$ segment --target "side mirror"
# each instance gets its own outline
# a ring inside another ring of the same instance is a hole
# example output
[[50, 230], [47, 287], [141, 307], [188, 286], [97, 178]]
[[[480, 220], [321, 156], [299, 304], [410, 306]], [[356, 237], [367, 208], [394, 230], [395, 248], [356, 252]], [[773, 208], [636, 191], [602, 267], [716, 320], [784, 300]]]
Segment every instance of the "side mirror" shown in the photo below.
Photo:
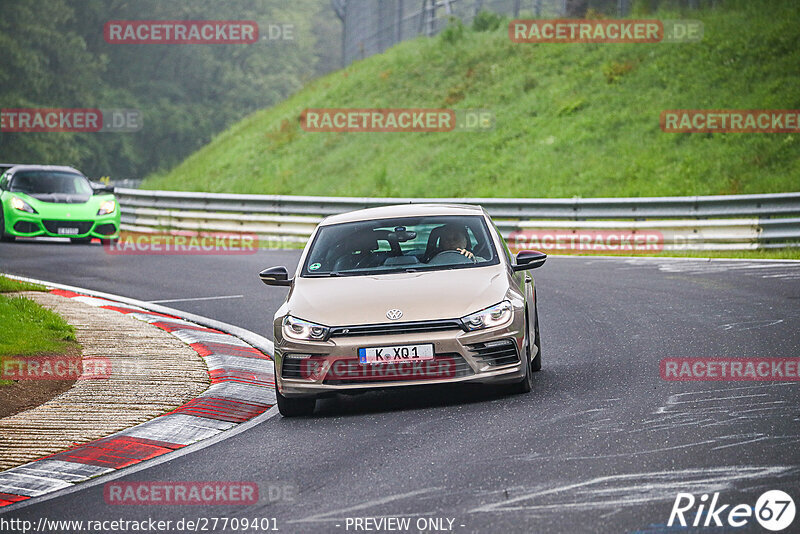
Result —
[[91, 182], [91, 186], [93, 190], [93, 194], [97, 195], [98, 194], [112, 194], [116, 191], [114, 186], [105, 184], [101, 182]]
[[514, 271], [519, 271], [537, 268], [543, 265], [547, 258], [547, 254], [539, 251], [529, 250], [523, 250], [518, 253], [516, 257], [516, 265], [512, 266]]
[[264, 284], [274, 286], [291, 286], [293, 280], [289, 278], [289, 276], [287, 268], [283, 266], [277, 266], [275, 267], [267, 268], [259, 273], [259, 277]]

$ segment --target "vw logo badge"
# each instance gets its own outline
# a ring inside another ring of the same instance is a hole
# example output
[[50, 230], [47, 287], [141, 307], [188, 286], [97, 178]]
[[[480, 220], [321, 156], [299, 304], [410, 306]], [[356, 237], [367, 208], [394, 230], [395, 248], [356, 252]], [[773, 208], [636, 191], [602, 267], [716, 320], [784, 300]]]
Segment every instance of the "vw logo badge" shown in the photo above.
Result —
[[388, 311], [387, 310], [386, 317], [391, 320], [396, 320], [401, 318], [403, 314], [402, 310], [396, 309], [392, 309]]

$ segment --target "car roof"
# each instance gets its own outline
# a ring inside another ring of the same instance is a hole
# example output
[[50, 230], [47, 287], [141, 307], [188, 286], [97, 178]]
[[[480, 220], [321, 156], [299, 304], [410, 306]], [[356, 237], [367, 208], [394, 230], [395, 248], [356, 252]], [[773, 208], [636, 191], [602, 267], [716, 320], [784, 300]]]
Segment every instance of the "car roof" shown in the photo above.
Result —
[[35, 170], [44, 171], [55, 171], [72, 172], [84, 176], [80, 171], [68, 166], [48, 165], [20, 164], [9, 167], [16, 173], [20, 171], [31, 171]]
[[481, 215], [485, 213], [482, 207], [475, 205], [458, 204], [410, 203], [363, 209], [330, 216], [324, 219], [320, 224], [322, 226], [342, 223], [392, 218], [424, 216], [438, 216]]

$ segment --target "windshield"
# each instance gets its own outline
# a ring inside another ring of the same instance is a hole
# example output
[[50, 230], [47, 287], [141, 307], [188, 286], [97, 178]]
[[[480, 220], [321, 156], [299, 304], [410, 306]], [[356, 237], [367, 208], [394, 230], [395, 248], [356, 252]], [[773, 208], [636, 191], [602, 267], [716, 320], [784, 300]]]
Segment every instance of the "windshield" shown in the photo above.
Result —
[[11, 183], [11, 191], [29, 194], [29, 195], [58, 193], [64, 194], [92, 195], [92, 189], [87, 179], [81, 175], [74, 173], [59, 171], [24, 171], [15, 174]]
[[370, 275], [406, 271], [452, 269], [491, 265], [499, 263], [495, 248], [483, 216], [429, 216], [419, 217], [386, 219], [345, 223], [320, 227], [306, 259], [301, 276], [314, 277], [345, 275]]

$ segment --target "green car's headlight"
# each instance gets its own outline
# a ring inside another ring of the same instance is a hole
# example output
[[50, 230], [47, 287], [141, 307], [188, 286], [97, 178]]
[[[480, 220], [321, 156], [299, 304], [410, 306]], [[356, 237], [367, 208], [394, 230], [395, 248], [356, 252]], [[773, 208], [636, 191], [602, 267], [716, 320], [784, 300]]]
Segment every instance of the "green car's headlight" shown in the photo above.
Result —
[[116, 200], [106, 200], [101, 203], [97, 215], [104, 215], [113, 213], [116, 209]]
[[35, 209], [19, 197], [12, 197], [11, 202], [11, 206], [15, 209], [26, 212], [34, 214], [39, 213]]
[[326, 339], [329, 332], [329, 328], [324, 326], [306, 321], [290, 316], [286, 316], [283, 321], [282, 330], [285, 337], [296, 340], [313, 341], [322, 341]]
[[510, 301], [504, 300], [498, 304], [464, 317], [460, 319], [466, 330], [473, 331], [492, 327], [505, 325], [510, 322], [513, 316], [513, 308]]

